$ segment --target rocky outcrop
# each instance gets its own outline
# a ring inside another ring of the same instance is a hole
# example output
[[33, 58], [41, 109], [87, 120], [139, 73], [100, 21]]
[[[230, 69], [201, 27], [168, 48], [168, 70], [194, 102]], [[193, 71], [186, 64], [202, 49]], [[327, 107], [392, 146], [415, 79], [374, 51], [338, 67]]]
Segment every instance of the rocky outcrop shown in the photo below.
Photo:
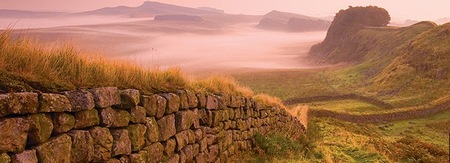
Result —
[[293, 138], [299, 137], [304, 131], [304, 126], [296, 119], [283, 110], [261, 105], [250, 98], [226, 95], [198, 94], [188, 90], [182, 90], [170, 93], [147, 95], [140, 94], [138, 90], [120, 90], [114, 87], [108, 87], [88, 90], [80, 90], [64, 92], [60, 94], [42, 93], [20, 93], [0, 94], [0, 162], [227, 162], [227, 158], [241, 150], [251, 150], [254, 146], [253, 137], [255, 133], [281, 132]]

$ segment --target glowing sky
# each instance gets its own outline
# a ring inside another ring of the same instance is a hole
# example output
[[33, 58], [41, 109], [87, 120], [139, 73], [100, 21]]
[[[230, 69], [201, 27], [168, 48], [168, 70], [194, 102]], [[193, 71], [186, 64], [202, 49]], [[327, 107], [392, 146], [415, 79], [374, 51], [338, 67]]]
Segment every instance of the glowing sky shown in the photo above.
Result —
[[[313, 16], [327, 16], [334, 15], [338, 10], [347, 8], [349, 5], [356, 6], [376, 5], [387, 9], [394, 19], [434, 20], [446, 17], [450, 17], [450, 0], [157, 0], [160, 2], [191, 7], [202, 7], [207, 6], [224, 10], [228, 13], [243, 14], [264, 14], [272, 10], [276, 10], [296, 13]], [[59, 11], [72, 12], [93, 10], [104, 7], [112, 7], [121, 5], [128, 6], [138, 6], [146, 0], [0, 0], [0, 9], [11, 9], [41, 11]]]

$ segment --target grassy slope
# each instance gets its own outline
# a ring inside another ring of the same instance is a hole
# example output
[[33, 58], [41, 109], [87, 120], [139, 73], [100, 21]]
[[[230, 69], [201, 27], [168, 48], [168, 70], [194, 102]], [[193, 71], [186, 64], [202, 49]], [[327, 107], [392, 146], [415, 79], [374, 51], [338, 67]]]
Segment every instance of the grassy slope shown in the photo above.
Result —
[[[409, 27], [401, 28], [368, 28], [358, 32], [358, 47], [364, 59], [351, 66], [337, 70], [333, 69], [248, 73], [235, 75], [238, 81], [258, 92], [264, 92], [286, 99], [294, 97], [306, 97], [322, 95], [331, 95], [351, 93], [355, 93], [383, 100], [393, 105], [399, 110], [408, 109], [412, 106], [423, 105], [448, 100], [450, 95], [449, 69], [450, 57], [450, 23], [435, 27], [434, 23], [424, 22]], [[378, 124], [355, 124], [327, 118], [313, 118], [308, 124], [314, 123], [321, 126], [321, 130], [324, 135], [317, 148], [323, 155], [315, 160], [330, 162], [370, 162], [374, 161], [403, 162], [414, 162], [418, 161], [433, 162], [443, 162], [448, 161], [449, 137], [448, 139], [450, 111], [445, 111], [438, 114], [422, 118]], [[356, 113], [374, 109], [370, 106], [361, 107], [357, 110], [351, 110], [358, 106], [362, 106], [360, 101], [331, 101], [318, 103], [330, 109], [342, 109], [344, 105], [347, 109], [339, 111]], [[326, 109], [319, 106], [314, 106], [310, 109]], [[287, 161], [292, 159], [276, 158]], [[334, 59], [329, 56], [325, 59]]]

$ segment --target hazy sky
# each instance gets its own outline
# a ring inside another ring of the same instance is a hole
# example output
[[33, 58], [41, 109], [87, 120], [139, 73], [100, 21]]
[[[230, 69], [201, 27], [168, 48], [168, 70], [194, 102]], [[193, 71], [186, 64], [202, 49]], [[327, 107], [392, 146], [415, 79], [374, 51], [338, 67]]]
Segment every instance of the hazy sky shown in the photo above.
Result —
[[[212, 7], [224, 10], [228, 13], [242, 14], [264, 14], [272, 10], [292, 12], [313, 16], [327, 16], [334, 15], [340, 9], [346, 9], [349, 5], [358, 6], [376, 5], [387, 9], [393, 18], [425, 20], [433, 20], [445, 17], [450, 17], [450, 0], [159, 0], [159, 2], [174, 4], [191, 7], [201, 7], [205, 6]], [[0, 9], [15, 9], [41, 11], [64, 11], [69, 12], [84, 11], [96, 9], [103, 7], [112, 7], [121, 5], [130, 6], [138, 6], [146, 0], [0, 0]]]

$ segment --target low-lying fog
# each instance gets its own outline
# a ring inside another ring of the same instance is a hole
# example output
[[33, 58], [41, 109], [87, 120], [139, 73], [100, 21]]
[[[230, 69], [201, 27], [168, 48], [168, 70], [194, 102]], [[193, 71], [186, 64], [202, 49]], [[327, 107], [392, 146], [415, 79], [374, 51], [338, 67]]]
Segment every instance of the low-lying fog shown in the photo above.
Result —
[[[267, 31], [254, 28], [257, 22], [249, 22], [223, 26], [200, 23], [169, 22], [157, 23], [151, 20], [133, 22], [95, 25], [71, 26], [25, 30], [26, 34], [37, 37], [45, 42], [66, 41], [74, 43], [77, 48], [100, 51], [109, 57], [126, 59], [148, 67], [158, 67], [162, 69], [177, 66], [184, 71], [192, 74], [217, 73], [254, 69], [290, 69], [307, 68], [307, 64], [302, 60], [310, 47], [324, 39], [326, 31], [315, 32], [293, 33]], [[50, 25], [66, 25], [71, 22], [65, 21], [61, 24], [54, 23]], [[107, 19], [100, 22], [108, 22]]]

